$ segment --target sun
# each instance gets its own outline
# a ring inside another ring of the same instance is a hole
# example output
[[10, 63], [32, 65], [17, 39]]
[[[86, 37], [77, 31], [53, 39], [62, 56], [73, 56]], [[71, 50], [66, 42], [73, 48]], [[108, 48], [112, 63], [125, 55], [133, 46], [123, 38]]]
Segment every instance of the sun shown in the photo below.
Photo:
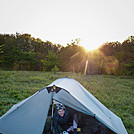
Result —
[[100, 44], [96, 42], [84, 41], [83, 41], [80, 43], [82, 44], [80, 45], [84, 47], [86, 51], [90, 51], [98, 49], [100, 46]]
[[95, 45], [83, 45], [83, 47], [87, 50], [85, 51], [90, 51], [98, 49], [99, 46]]

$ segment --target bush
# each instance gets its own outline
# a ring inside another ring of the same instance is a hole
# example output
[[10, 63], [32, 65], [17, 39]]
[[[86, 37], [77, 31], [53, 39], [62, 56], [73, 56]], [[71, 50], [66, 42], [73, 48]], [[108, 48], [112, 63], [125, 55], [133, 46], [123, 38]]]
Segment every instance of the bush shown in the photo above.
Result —
[[59, 71], [59, 69], [56, 65], [55, 67], [50, 70], [55, 74]]

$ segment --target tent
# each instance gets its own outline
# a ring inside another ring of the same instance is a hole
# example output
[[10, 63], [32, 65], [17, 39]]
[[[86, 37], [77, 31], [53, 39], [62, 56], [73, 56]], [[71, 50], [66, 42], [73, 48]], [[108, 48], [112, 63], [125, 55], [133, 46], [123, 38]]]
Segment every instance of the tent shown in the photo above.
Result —
[[93, 117], [106, 126], [115, 133], [120, 134], [127, 134], [127, 132], [123, 124], [121, 119], [108, 109], [91, 94], [77, 81], [76, 80], [71, 78], [66, 77], [64, 78], [60, 78], [56, 80], [46, 87], [37, 92], [28, 98], [22, 101], [15, 105], [6, 113], [0, 118], [0, 133], [5, 134], [41, 134], [43, 133], [44, 125], [45, 125], [49, 109], [52, 99], [62, 103], [63, 104], [67, 106], [80, 112], [84, 113]]

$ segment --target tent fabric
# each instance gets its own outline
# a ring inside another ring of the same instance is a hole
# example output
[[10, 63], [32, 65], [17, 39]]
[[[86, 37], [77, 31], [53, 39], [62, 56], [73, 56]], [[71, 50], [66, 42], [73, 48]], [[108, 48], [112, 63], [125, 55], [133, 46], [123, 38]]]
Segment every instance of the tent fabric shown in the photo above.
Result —
[[[121, 119], [112, 112], [109, 110], [100, 102], [90, 93], [78, 82], [76, 80], [69, 78], [61, 78], [56, 80], [42, 90], [39, 91], [30, 97], [17, 104], [10, 109], [7, 113], [0, 118], [0, 132], [8, 134], [14, 133], [12, 134], [42, 134], [45, 123], [50, 105], [51, 104], [51, 100], [53, 99], [64, 104], [65, 105], [76, 110], [94, 117], [99, 121], [110, 129], [114, 132], [118, 134], [127, 134], [127, 132], [125, 128]], [[45, 88], [50, 87], [54, 85], [61, 88], [62, 88], [58, 93], [52, 92], [48, 93], [47, 89]]]
[[51, 94], [49, 94], [48, 95], [47, 90], [42, 90], [41, 92], [39, 91], [30, 97], [23, 101], [15, 105], [4, 115], [0, 118], [0, 132], [4, 134], [42, 134], [47, 116], [49, 108], [51, 101]]

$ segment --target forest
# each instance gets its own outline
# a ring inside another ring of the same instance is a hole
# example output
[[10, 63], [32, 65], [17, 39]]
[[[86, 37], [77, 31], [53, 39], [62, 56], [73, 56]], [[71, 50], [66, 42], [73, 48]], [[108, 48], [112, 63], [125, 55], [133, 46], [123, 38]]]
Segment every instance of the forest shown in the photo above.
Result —
[[122, 42], [122, 43], [118, 41], [114, 42], [107, 42], [102, 44], [101, 43], [99, 48], [95, 50], [90, 51], [86, 51], [79, 43], [81, 39], [74, 39], [70, 44], [68, 43], [65, 47], [61, 44], [54, 44], [50, 41], [42, 41], [41, 39], [32, 37], [30, 34], [26, 33], [22, 34], [18, 33], [14, 34], [0, 34], [0, 69], [5, 70], [14, 70], [37, 71], [53, 71], [51, 70], [66, 72], [71, 72], [89, 74], [100, 74], [121, 75], [125, 75], [134, 76], [134, 36], [130, 36]]

